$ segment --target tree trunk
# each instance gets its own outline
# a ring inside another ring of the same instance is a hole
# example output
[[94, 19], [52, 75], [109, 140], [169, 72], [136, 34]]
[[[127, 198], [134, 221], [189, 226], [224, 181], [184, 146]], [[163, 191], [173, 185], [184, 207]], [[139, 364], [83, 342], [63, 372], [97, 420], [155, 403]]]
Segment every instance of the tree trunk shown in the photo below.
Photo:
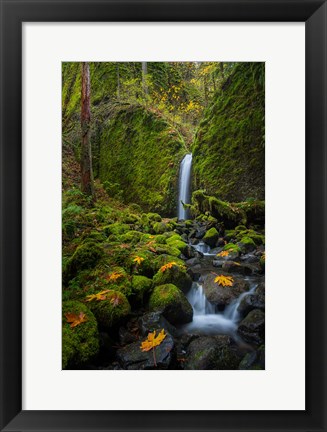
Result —
[[82, 79], [81, 102], [81, 128], [82, 132], [81, 153], [81, 186], [82, 192], [94, 198], [93, 172], [92, 167], [92, 158], [90, 136], [90, 122], [91, 118], [90, 111], [90, 75], [89, 64], [86, 62], [82, 62]]

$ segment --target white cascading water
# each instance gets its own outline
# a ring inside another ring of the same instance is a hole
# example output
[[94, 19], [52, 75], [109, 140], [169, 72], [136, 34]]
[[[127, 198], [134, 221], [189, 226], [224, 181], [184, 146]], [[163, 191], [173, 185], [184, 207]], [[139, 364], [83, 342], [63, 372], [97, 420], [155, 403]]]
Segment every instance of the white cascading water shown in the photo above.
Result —
[[182, 161], [180, 165], [179, 182], [178, 206], [177, 216], [179, 220], [185, 220], [189, 218], [188, 210], [184, 208], [182, 203], [186, 204], [190, 204], [191, 182], [192, 155], [193, 154], [186, 154]]
[[240, 320], [240, 316], [237, 310], [242, 299], [247, 295], [253, 293], [257, 285], [254, 283], [250, 290], [242, 294], [223, 311], [215, 313], [215, 307], [206, 298], [204, 293], [203, 286], [199, 283], [193, 282], [191, 289], [187, 294], [187, 297], [193, 309], [193, 321], [190, 323], [183, 326], [183, 332], [205, 334], [209, 335], [222, 334], [227, 334], [231, 336], [236, 340], [238, 339], [236, 332], [238, 323]]

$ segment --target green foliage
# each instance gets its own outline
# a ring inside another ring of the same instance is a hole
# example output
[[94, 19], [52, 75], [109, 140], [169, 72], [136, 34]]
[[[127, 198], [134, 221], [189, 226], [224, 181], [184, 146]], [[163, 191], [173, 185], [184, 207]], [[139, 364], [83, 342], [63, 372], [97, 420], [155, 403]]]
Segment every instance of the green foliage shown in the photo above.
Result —
[[217, 92], [205, 112], [204, 117], [197, 131], [193, 147], [193, 169], [196, 188], [206, 188], [209, 194], [219, 196], [224, 200], [233, 201], [242, 201], [251, 196], [257, 199], [264, 199], [264, 168], [265, 164], [264, 137], [265, 96], [264, 89], [264, 63], [238, 63], [222, 85], [222, 89]]
[[165, 121], [157, 115], [139, 106], [128, 106], [121, 109], [102, 126], [100, 141], [100, 159], [99, 174], [102, 182], [115, 183], [119, 184], [123, 200], [127, 203], [133, 202], [148, 210], [154, 210], [164, 215], [170, 215], [175, 213], [177, 194], [177, 186], [179, 163], [186, 151], [184, 142], [180, 134]]

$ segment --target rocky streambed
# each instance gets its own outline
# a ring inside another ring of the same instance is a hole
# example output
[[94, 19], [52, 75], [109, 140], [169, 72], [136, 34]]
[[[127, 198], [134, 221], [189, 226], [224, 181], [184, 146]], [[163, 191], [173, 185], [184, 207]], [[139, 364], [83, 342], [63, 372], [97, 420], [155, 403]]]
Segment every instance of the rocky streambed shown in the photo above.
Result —
[[[122, 369], [133, 370], [156, 369], [244, 369], [265, 369], [265, 292], [264, 269], [265, 259], [263, 234], [243, 226], [227, 231], [207, 222], [187, 221], [176, 223], [175, 231], [185, 243], [180, 259], [185, 263], [186, 271], [181, 272], [178, 266], [171, 268], [169, 274], [155, 286], [149, 299], [148, 307], [141, 307], [133, 311], [123, 325], [112, 329], [110, 335], [105, 331], [100, 333], [100, 353], [93, 364], [89, 364], [86, 368], [97, 369]], [[160, 345], [149, 351], [141, 351], [140, 345], [152, 331], [158, 333], [164, 329], [166, 336]], [[220, 285], [214, 280], [220, 275], [231, 277], [234, 282], [229, 286]], [[160, 307], [156, 307], [156, 298], [161, 300]], [[163, 308], [162, 298], [168, 298]]]

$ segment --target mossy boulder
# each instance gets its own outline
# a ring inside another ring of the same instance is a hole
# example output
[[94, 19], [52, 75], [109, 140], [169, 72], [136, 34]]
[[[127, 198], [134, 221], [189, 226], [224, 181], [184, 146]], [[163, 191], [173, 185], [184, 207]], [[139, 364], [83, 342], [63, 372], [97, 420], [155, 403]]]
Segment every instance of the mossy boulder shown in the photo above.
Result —
[[171, 262], [176, 262], [176, 264], [182, 268], [184, 265], [184, 261], [181, 259], [180, 259], [175, 256], [166, 254], [162, 254], [154, 258], [153, 262], [152, 260], [153, 268], [156, 274], [160, 269], [161, 267]]
[[151, 292], [153, 286], [153, 282], [151, 279], [144, 276], [138, 275], [134, 275], [132, 278], [132, 290], [133, 294], [132, 301], [142, 305], [143, 303], [144, 297]]
[[122, 234], [119, 238], [119, 240], [123, 243], [130, 243], [135, 244], [139, 242], [142, 236], [142, 233], [138, 231], [132, 230]]
[[187, 348], [185, 369], [190, 370], [234, 370], [239, 368], [240, 359], [236, 347], [232, 340], [229, 336], [222, 335], [218, 336], [202, 336], [192, 341]]
[[157, 213], [147, 213], [147, 217], [150, 221], [155, 222], [161, 222], [162, 220], [161, 216]]
[[103, 228], [105, 233], [108, 237], [111, 235], [119, 236], [120, 235], [125, 233], [130, 230], [130, 226], [126, 224], [118, 222], [116, 222], [106, 226]]
[[211, 247], [214, 247], [216, 244], [218, 240], [219, 236], [219, 234], [216, 228], [212, 227], [206, 233], [203, 238], [203, 241]]
[[66, 261], [65, 267], [63, 271], [63, 280], [65, 284], [74, 277], [75, 277], [77, 273], [83, 270], [92, 268], [96, 266], [96, 265], [104, 255], [104, 251], [102, 247], [97, 243], [93, 241], [86, 241], [77, 247], [71, 258]]
[[93, 300], [88, 303], [89, 307], [95, 316], [100, 328], [101, 328], [107, 331], [113, 327], [124, 322], [127, 318], [131, 310], [130, 305], [125, 295], [120, 292], [116, 291], [112, 291], [106, 294], [106, 299], [98, 301], [99, 300]]
[[238, 244], [238, 245], [243, 252], [249, 252], [253, 251], [256, 247], [256, 245], [254, 241], [251, 237], [245, 236], [244, 235]]
[[224, 251], [233, 252], [233, 253], [237, 253], [237, 254], [241, 252], [241, 248], [236, 244], [232, 243], [227, 243], [223, 248]]
[[161, 222], [154, 222], [152, 225], [153, 232], [156, 234], [160, 234], [164, 233], [167, 229], [167, 227], [165, 223]]
[[191, 288], [192, 283], [192, 279], [186, 271], [185, 267], [179, 265], [174, 261], [171, 262], [172, 266], [169, 268], [160, 267], [162, 268], [154, 275], [153, 280], [154, 285], [174, 284], [176, 286], [185, 293]]
[[[77, 301], [65, 301], [62, 305], [62, 369], [77, 367], [81, 366], [92, 360], [98, 354], [99, 348], [99, 334], [96, 320], [93, 314], [86, 305]], [[78, 316], [81, 313], [85, 314], [86, 321], [72, 328], [70, 324], [67, 321], [66, 314], [74, 314]]]
[[192, 307], [185, 296], [182, 291], [173, 284], [169, 283], [155, 287], [150, 297], [149, 304], [149, 309], [152, 311], [161, 311], [163, 315], [170, 323], [175, 324], [182, 324], [187, 323], [192, 321], [193, 315], [193, 311]]

